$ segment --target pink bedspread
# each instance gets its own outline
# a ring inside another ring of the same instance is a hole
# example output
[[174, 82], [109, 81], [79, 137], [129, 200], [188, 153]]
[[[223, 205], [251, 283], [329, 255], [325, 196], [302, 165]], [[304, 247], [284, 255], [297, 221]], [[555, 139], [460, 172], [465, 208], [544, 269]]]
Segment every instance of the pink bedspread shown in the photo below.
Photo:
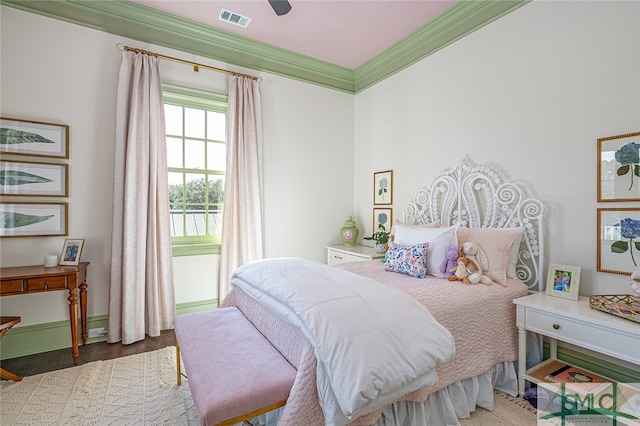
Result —
[[[528, 294], [527, 286], [516, 280], [508, 280], [506, 287], [496, 285], [488, 286], [483, 284], [465, 285], [458, 281], [453, 282], [428, 276], [426, 279], [418, 279], [384, 270], [384, 265], [378, 261], [345, 263], [337, 267], [369, 277], [404, 291], [426, 306], [437, 320], [454, 335], [456, 346], [456, 355], [454, 359], [438, 367], [439, 382], [437, 386], [422, 388], [399, 399], [413, 401], [424, 401], [428, 395], [453, 383], [488, 372], [496, 363], [517, 360], [517, 329], [515, 323], [515, 310], [514, 299]], [[315, 380], [316, 362], [312, 347], [297, 329], [269, 311], [240, 290], [234, 288], [220, 306], [238, 306], [253, 323], [298, 370], [297, 377], [278, 425], [324, 425], [324, 417], [319, 404]], [[382, 408], [355, 420], [351, 425], [366, 425], [375, 423]]]

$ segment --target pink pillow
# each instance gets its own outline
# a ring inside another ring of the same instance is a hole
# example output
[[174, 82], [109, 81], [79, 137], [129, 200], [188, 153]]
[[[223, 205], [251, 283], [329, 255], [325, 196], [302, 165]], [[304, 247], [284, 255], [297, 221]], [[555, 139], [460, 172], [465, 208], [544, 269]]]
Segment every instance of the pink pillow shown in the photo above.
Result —
[[474, 242], [483, 250], [487, 257], [488, 264], [488, 268], [484, 273], [497, 283], [502, 285], [506, 285], [507, 271], [513, 252], [512, 248], [515, 243], [521, 241], [523, 232], [523, 228], [468, 228], [460, 227], [456, 231], [459, 245], [461, 245], [468, 241]]
[[430, 243], [424, 243], [413, 245], [402, 245], [390, 241], [386, 257], [385, 270], [403, 274], [418, 278], [425, 278], [427, 274], [427, 249]]

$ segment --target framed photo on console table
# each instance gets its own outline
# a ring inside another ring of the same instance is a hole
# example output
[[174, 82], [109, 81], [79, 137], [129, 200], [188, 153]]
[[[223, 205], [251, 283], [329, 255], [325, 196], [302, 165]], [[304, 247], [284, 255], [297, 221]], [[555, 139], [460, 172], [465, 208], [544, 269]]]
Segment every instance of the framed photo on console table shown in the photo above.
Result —
[[82, 250], [84, 243], [84, 239], [75, 239], [67, 238], [64, 243], [60, 257], [59, 265], [77, 266], [79, 264]]
[[640, 268], [640, 208], [597, 208], [597, 271], [629, 275]]
[[6, 154], [64, 158], [65, 159], [69, 158], [69, 126], [67, 125], [0, 117], [0, 152]]
[[598, 174], [597, 202], [613, 202], [640, 201], [640, 132], [626, 134], [598, 139]]
[[545, 293], [551, 296], [574, 300], [578, 300], [581, 267], [557, 264], [553, 264], [549, 264], [547, 278], [546, 289]]

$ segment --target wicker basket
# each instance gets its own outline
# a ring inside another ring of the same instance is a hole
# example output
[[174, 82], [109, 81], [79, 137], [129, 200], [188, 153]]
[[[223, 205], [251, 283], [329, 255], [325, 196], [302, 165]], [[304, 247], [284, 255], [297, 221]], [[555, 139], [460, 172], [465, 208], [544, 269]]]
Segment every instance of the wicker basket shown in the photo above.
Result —
[[640, 297], [637, 297], [629, 295], [591, 295], [589, 298], [589, 306], [592, 308], [636, 322], [640, 323]]

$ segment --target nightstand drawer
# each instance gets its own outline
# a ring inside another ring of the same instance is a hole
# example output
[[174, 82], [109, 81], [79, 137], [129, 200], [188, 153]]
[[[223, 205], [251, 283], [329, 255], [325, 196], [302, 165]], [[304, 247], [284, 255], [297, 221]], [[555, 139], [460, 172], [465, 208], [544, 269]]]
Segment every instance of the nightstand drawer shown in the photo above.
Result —
[[18, 294], [23, 292], [22, 283], [22, 279], [15, 279], [13, 280], [5, 280], [1, 281], [0, 288], [0, 294]]
[[329, 249], [327, 253], [328, 257], [328, 265], [335, 265], [347, 262], [349, 261], [349, 254]]
[[580, 321], [580, 317], [573, 318], [568, 316], [560, 315], [529, 308], [526, 312], [527, 329], [556, 339], [620, 358], [629, 360], [638, 358], [639, 350], [637, 336], [625, 333], [620, 330], [614, 330], [610, 327], [603, 326], [597, 323]]
[[26, 280], [27, 291], [39, 291], [54, 290], [58, 290], [66, 288], [66, 276], [52, 276], [50, 277], [32, 278]]

